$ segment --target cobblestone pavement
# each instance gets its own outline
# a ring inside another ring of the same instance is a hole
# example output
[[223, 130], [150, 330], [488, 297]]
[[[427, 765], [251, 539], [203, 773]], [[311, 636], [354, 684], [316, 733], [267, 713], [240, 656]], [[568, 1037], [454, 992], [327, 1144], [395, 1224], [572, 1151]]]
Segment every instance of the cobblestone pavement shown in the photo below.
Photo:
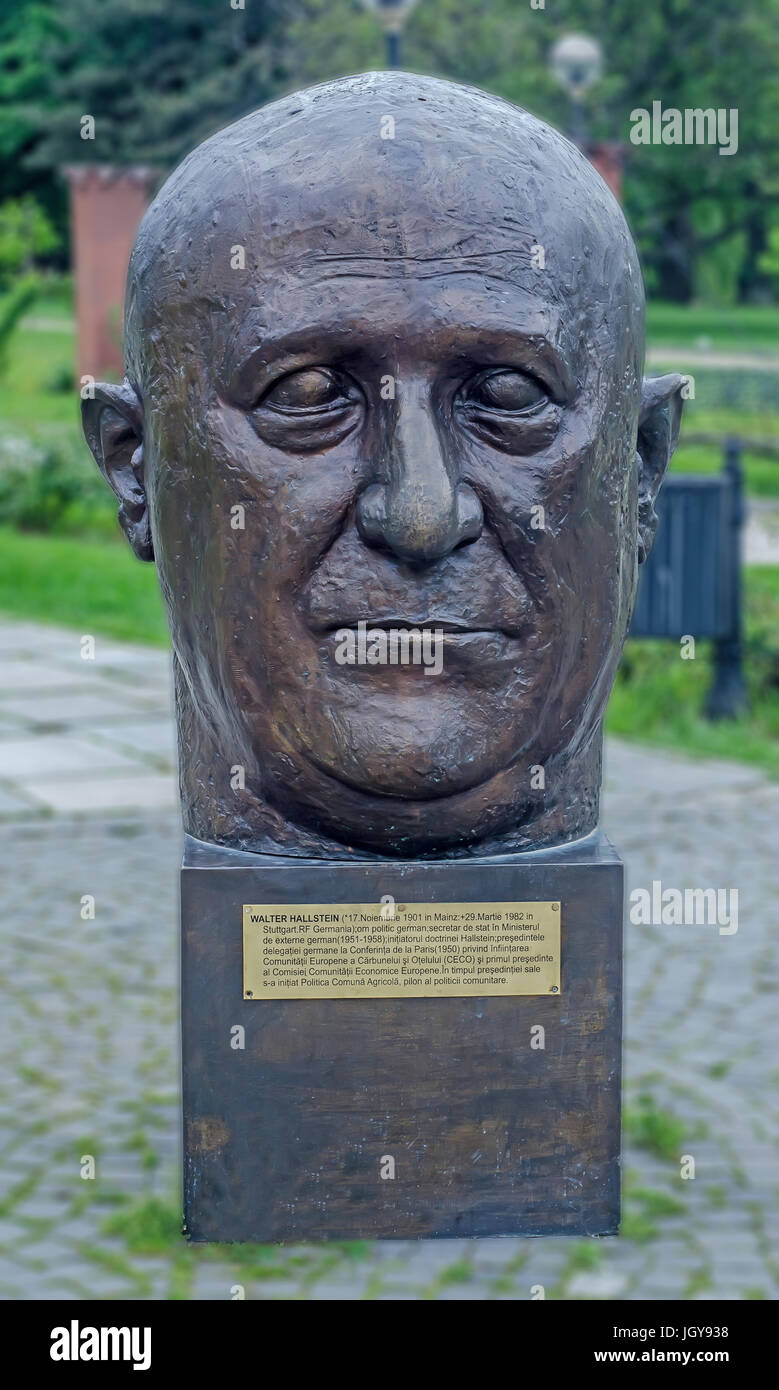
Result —
[[[620, 1238], [395, 1242], [303, 1247], [187, 1247], [178, 1233], [177, 871], [179, 852], [166, 655], [97, 639], [95, 660], [82, 660], [79, 636], [25, 624], [0, 625], [4, 695], [0, 701], [0, 830], [5, 876], [0, 1049], [0, 1298], [114, 1298], [273, 1299], [532, 1299], [542, 1285], [547, 1299], [776, 1298], [779, 1281], [779, 1196], [776, 1019], [779, 988], [776, 930], [776, 834], [779, 788], [751, 769], [723, 762], [694, 762], [622, 743], [608, 746], [603, 822], [626, 861], [629, 890], [661, 878], [663, 886], [739, 887], [739, 931], [727, 936], [710, 927], [627, 927], [625, 1219]], [[681, 1155], [695, 1158], [695, 1179], [681, 1180]], [[84, 895], [94, 897], [95, 917], [82, 916]], [[82, 1177], [88, 1154], [95, 1160], [95, 1180]]]

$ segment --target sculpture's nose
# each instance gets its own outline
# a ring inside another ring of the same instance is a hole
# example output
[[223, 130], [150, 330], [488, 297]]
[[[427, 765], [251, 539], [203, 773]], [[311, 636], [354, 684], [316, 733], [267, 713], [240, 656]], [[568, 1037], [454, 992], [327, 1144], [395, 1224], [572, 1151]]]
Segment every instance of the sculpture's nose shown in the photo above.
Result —
[[407, 387], [398, 384], [394, 411], [387, 437], [387, 482], [369, 486], [361, 495], [357, 508], [357, 527], [366, 542], [389, 549], [405, 563], [429, 564], [443, 558], [464, 542], [474, 540], [481, 534], [483, 523], [481, 504], [474, 491], [451, 476], [426, 388], [421, 382]]

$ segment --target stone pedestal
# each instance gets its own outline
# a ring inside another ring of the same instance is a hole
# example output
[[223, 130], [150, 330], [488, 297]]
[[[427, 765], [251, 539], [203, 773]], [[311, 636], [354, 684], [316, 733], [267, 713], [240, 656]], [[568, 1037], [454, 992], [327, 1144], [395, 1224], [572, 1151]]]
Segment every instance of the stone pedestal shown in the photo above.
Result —
[[[182, 992], [185, 1206], [187, 1234], [201, 1242], [615, 1233], [619, 1222], [621, 1009], [622, 865], [606, 838], [597, 833], [563, 849], [469, 861], [328, 862], [254, 855], [188, 841], [182, 871]], [[387, 895], [404, 904], [560, 903], [561, 956], [560, 993], [467, 997], [246, 999], [241, 935], [245, 904], [379, 904]]]

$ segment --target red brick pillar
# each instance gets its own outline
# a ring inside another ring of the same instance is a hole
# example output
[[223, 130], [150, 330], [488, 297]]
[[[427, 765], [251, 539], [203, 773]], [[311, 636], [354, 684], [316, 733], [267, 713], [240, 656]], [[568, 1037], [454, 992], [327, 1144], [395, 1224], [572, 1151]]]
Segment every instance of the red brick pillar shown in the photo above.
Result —
[[616, 142], [599, 142], [587, 145], [585, 152], [618, 201], [621, 201], [624, 155], [622, 143]]
[[71, 255], [74, 268], [77, 333], [77, 370], [79, 382], [83, 375], [121, 379], [123, 374], [122, 323], [125, 277], [138, 226], [149, 201], [151, 188], [158, 171], [143, 166], [121, 167], [102, 165], [67, 166], [63, 171], [70, 187], [71, 219]]

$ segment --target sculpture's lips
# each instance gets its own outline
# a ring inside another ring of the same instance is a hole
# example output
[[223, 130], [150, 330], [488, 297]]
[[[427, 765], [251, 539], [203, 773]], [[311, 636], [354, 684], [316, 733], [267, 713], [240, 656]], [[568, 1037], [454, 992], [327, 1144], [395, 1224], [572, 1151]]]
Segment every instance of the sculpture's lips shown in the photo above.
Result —
[[384, 618], [349, 618], [325, 623], [317, 624], [318, 630], [328, 635], [342, 630], [349, 631], [357, 631], [362, 625], [367, 633], [373, 630], [389, 630], [442, 632], [448, 636], [484, 634], [517, 638], [522, 634], [519, 627], [511, 628], [496, 626], [494, 622], [474, 620], [456, 620], [433, 617], [396, 616]]

